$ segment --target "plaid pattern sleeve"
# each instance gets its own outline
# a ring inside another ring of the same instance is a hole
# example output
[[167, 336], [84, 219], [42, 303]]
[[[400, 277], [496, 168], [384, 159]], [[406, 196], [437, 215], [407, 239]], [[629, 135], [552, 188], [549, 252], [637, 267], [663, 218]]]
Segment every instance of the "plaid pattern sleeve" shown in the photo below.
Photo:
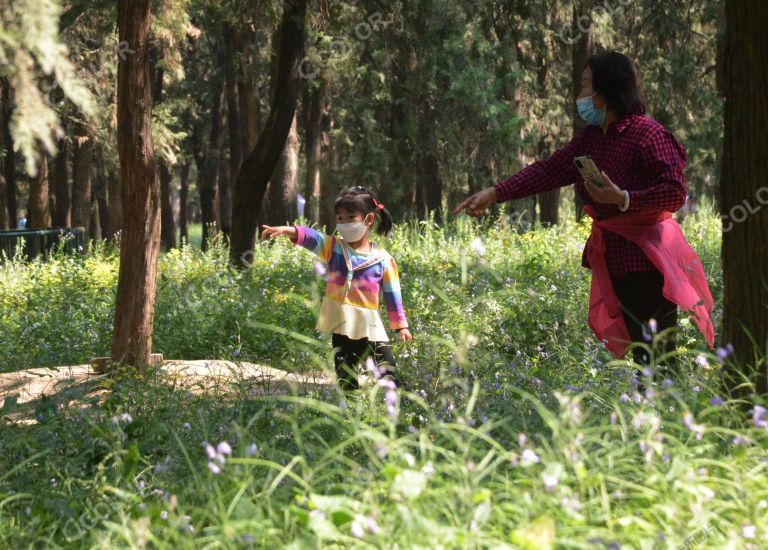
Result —
[[646, 188], [629, 192], [630, 198], [629, 211], [640, 211], [644, 210], [677, 212], [684, 205], [686, 198], [686, 192], [684, 174], [686, 152], [682, 145], [676, 140], [668, 130], [659, 127], [657, 131], [653, 132], [641, 144], [641, 164], [645, 177], [649, 184]]
[[[494, 186], [499, 201], [518, 199], [575, 182], [577, 192], [584, 203], [593, 207], [599, 219], [622, 215], [617, 205], [595, 203], [587, 192], [583, 179], [573, 164], [573, 156], [590, 155], [599, 169], [605, 172], [619, 188], [628, 192], [630, 199], [628, 211], [677, 211], [684, 204], [686, 193], [684, 174], [686, 153], [683, 147], [667, 129], [654, 119], [642, 113], [633, 113], [608, 124], [606, 131], [596, 126], [588, 126], [578, 132], [570, 142], [547, 159], [534, 163], [506, 180]], [[606, 259], [611, 277], [618, 278], [631, 272], [648, 271], [656, 269], [639, 247], [614, 233], [605, 232]], [[589, 267], [585, 256], [584, 265]]]
[[495, 185], [497, 200], [501, 202], [520, 199], [532, 195], [548, 191], [560, 187], [575, 183], [579, 175], [573, 160], [574, 156], [579, 156], [583, 139], [586, 128], [578, 132], [569, 143], [552, 154], [549, 158], [537, 161], [518, 172], [506, 180]]

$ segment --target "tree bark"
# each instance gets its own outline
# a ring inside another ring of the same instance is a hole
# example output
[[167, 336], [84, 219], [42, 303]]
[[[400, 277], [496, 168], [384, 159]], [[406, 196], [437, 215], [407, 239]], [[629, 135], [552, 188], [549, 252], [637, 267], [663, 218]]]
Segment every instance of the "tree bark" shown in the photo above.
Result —
[[109, 210], [108, 233], [103, 235], [106, 239], [113, 239], [122, 229], [122, 207], [121, 188], [119, 175], [110, 168], [108, 174], [108, 182]]
[[152, 97], [149, 60], [150, 0], [118, 0], [118, 24], [119, 40], [130, 44], [135, 53], [120, 59], [118, 65], [118, 148], [120, 163], [124, 230], [121, 237], [120, 263], [112, 344], [112, 357], [114, 361], [139, 366], [148, 365], [150, 357], [156, 288], [157, 263], [160, 245], [160, 197], [152, 137], [151, 120]]
[[[0, 230], [7, 230], [11, 227], [7, 208], [8, 196], [7, 187], [3, 165], [4, 163], [4, 159], [0, 157]], [[0, 103], [0, 152], [5, 146], [5, 134], [4, 129], [5, 125], [4, 120], [4, 112], [3, 105]], [[3, 86], [2, 80], [0, 80], [0, 87]], [[0, 93], [0, 98], [2, 97]]]
[[176, 247], [176, 233], [173, 208], [172, 199], [173, 195], [172, 184], [172, 173], [166, 162], [160, 160], [158, 164], [160, 188], [161, 200], [161, 249], [167, 251]]
[[68, 159], [69, 161], [69, 149], [68, 138], [65, 136], [58, 140], [58, 149], [54, 164], [52, 180], [52, 186], [55, 197], [55, 204], [53, 216], [53, 225], [57, 227], [69, 227], [71, 222], [70, 203], [69, 172]]
[[32, 180], [30, 186], [27, 213], [27, 228], [46, 229], [51, 228], [51, 215], [49, 189], [48, 159], [47, 154], [42, 153], [37, 168], [37, 174]]
[[[571, 49], [572, 59], [571, 75], [572, 107], [573, 136], [585, 125], [576, 108], [575, 103], [581, 90], [581, 76], [588, 58], [594, 53], [595, 45], [593, 38], [593, 26], [590, 12], [594, 5], [594, 0], [580, 0], [574, 3], [572, 15], [571, 40], [573, 40]], [[576, 220], [581, 220], [583, 214], [582, 210], [584, 205], [579, 194], [574, 192]], [[587, 31], [580, 30], [580, 22], [589, 21]]]
[[285, 144], [282, 154], [273, 173], [269, 186], [269, 209], [265, 217], [268, 225], [282, 225], [294, 222], [298, 216], [297, 202], [299, 187], [299, 141], [297, 127], [297, 117], [294, 116]]
[[110, 233], [109, 222], [109, 207], [107, 199], [107, 180], [100, 166], [94, 175], [92, 216], [91, 229], [91, 235], [93, 240], [100, 240], [106, 237]]
[[323, 147], [323, 118], [328, 115], [325, 104], [330, 84], [329, 80], [323, 77], [316, 85], [312, 84], [308, 90], [305, 99], [306, 114], [305, 121], [305, 138], [306, 174], [304, 192], [306, 199], [304, 214], [310, 223], [318, 223], [320, 219], [321, 179], [321, 167]]
[[83, 227], [85, 231], [85, 241], [90, 240], [90, 226], [92, 203], [92, 188], [91, 171], [93, 155], [93, 139], [91, 130], [87, 124], [81, 120], [76, 120], [74, 124], [73, 171], [72, 224], [76, 227]]
[[190, 163], [185, 161], [181, 166], [180, 175], [179, 208], [179, 219], [180, 241], [189, 245], [188, 222], [188, 197], [189, 183]]
[[424, 219], [430, 214], [434, 214], [434, 220], [439, 224], [442, 220], [442, 181], [439, 168], [437, 145], [437, 137], [435, 131], [435, 117], [428, 97], [423, 97], [418, 112], [418, 128], [420, 148], [417, 153], [418, 165], [417, 171], [419, 179], [417, 186], [417, 209], [419, 219]]
[[765, 63], [768, 58], [768, 43], [765, 39], [765, 30], [768, 26], [768, 4], [762, 0], [727, 0], [726, 5], [726, 29], [723, 90], [725, 94], [723, 159], [721, 187], [721, 203], [724, 211], [722, 255], [724, 287], [723, 340], [733, 345], [734, 351], [726, 383], [737, 393], [749, 393], [744, 389], [736, 390], [742, 376], [751, 376], [758, 394], [768, 397], [768, 274], [768, 163], [768, 104], [765, 100], [765, 91], [768, 86], [768, 74]]
[[260, 106], [259, 89], [252, 76], [256, 70], [251, 40], [243, 41], [241, 34], [236, 36], [236, 48], [243, 54], [244, 66], [244, 71], [237, 75], [237, 94], [239, 105], [239, 111], [242, 123], [241, 128], [243, 148], [241, 152], [241, 165], [243, 154], [254, 150], [260, 134]]
[[205, 154], [201, 154], [200, 158], [203, 162], [198, 164], [198, 174], [200, 174], [198, 185], [200, 195], [202, 226], [202, 242], [201, 247], [204, 252], [208, 249], [210, 239], [220, 225], [218, 213], [218, 199], [217, 195], [219, 170], [218, 166], [220, 158], [221, 114], [222, 79], [218, 77], [214, 83], [211, 109], [210, 114], [211, 125], [207, 150]]
[[224, 33], [227, 38], [225, 47], [223, 51], [226, 57], [224, 61], [225, 69], [225, 86], [227, 113], [227, 120], [229, 147], [229, 179], [220, 182], [221, 193], [220, 202], [221, 231], [228, 236], [231, 230], [232, 208], [232, 191], [242, 163], [243, 134], [240, 125], [240, 117], [238, 102], [237, 76], [234, 61], [235, 53], [233, 31], [231, 27], [227, 26]]
[[9, 224], [10, 228], [15, 229], [18, 223], [18, 217], [16, 193], [17, 189], [16, 178], [16, 157], [13, 137], [10, 131], [11, 118], [13, 113], [12, 92], [10, 85], [7, 79], [0, 79], [0, 83], [2, 83], [2, 125], [3, 141], [5, 149], [5, 156], [3, 166], [6, 190], [6, 207], [8, 214]]
[[305, 51], [305, 20], [307, 0], [286, 0], [280, 28], [280, 51], [274, 96], [266, 125], [255, 148], [245, 160], [238, 178], [235, 191], [230, 253], [230, 259], [234, 265], [239, 266], [251, 263], [252, 257], [248, 252], [254, 248], [259, 213], [269, 179], [281, 155], [294, 118], [300, 85], [299, 66]]

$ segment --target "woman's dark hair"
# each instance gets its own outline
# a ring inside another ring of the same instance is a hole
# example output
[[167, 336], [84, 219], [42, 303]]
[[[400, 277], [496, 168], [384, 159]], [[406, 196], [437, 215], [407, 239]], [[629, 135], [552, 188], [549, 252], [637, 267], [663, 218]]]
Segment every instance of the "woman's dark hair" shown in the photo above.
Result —
[[599, 94], [606, 102], [609, 109], [614, 112], [618, 119], [630, 114], [639, 113], [645, 113], [645, 107], [641, 95], [638, 77], [633, 63], [630, 58], [618, 52], [613, 51], [591, 55], [588, 59], [585, 68], [590, 67], [592, 74], [592, 89]]
[[345, 189], [336, 199], [334, 205], [334, 211], [337, 212], [342, 209], [352, 213], [361, 213], [365, 216], [372, 212], [379, 215], [379, 223], [377, 229], [377, 234], [386, 235], [392, 230], [393, 224], [393, 220], [389, 211], [381, 205], [370, 190], [361, 186], [355, 186]]

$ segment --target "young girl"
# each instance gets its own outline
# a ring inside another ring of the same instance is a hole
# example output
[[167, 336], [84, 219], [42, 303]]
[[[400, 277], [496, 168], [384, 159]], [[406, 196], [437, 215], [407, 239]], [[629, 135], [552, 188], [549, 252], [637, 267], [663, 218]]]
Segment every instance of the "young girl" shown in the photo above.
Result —
[[335, 351], [334, 362], [339, 385], [345, 390], [358, 389], [357, 371], [359, 363], [371, 355], [379, 366], [379, 377], [386, 376], [394, 380], [395, 361], [388, 343], [389, 339], [379, 314], [379, 295], [382, 290], [391, 328], [398, 332], [400, 341], [412, 341], [402, 304], [398, 273], [394, 258], [385, 251], [369, 240], [369, 233], [378, 213], [380, 220], [376, 231], [384, 236], [392, 229], [392, 216], [367, 188], [356, 186], [343, 191], [335, 201], [336, 228], [341, 238], [326, 235], [311, 228], [300, 226], [263, 226], [262, 239], [286, 235], [296, 244], [304, 247], [318, 255], [328, 266], [327, 286], [316, 328], [322, 332], [332, 332], [332, 344]]

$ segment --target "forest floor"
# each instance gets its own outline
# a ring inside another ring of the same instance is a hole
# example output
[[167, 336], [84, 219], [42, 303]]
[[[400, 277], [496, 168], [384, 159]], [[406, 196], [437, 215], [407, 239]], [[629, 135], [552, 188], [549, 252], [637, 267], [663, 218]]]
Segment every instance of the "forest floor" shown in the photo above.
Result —
[[[245, 362], [236, 362], [221, 360], [169, 360], [149, 374], [157, 381], [166, 384], [174, 389], [182, 389], [197, 395], [205, 393], [215, 395], [236, 386], [241, 390], [245, 388], [251, 395], [261, 395], [302, 394], [311, 389], [333, 385], [334, 381], [323, 372], [295, 374], [263, 365]], [[15, 407], [9, 417], [17, 422], [28, 424], [39, 422], [33, 413], [46, 403], [58, 407], [67, 408], [105, 399], [110, 393], [109, 385], [104, 383], [113, 375], [96, 372], [90, 364], [47, 368], [35, 368], [0, 374], [0, 409], [5, 408], [5, 401], [11, 399]]]

